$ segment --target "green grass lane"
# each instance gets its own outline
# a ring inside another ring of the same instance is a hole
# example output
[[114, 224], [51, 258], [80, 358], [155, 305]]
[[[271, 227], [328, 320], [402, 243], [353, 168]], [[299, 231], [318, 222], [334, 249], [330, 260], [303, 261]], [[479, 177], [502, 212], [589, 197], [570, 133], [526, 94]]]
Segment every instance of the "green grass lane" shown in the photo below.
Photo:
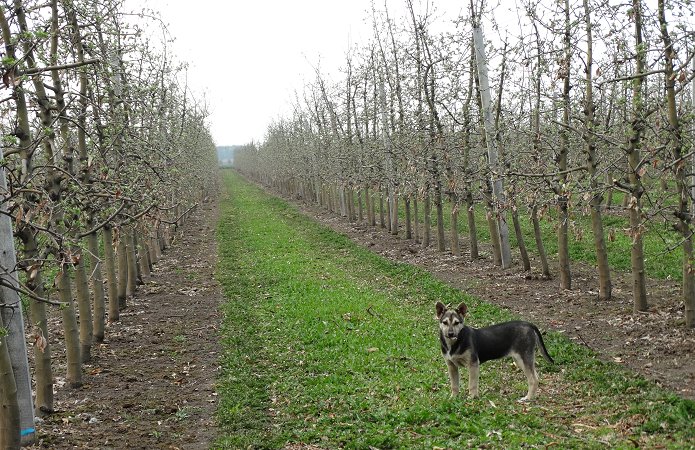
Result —
[[219, 419], [221, 435], [214, 448], [281, 449], [291, 443], [313, 444], [326, 449], [454, 448], [488, 446], [499, 448], [554, 445], [582, 448], [652, 446], [684, 448], [695, 439], [692, 423], [695, 416], [695, 404], [672, 396], [614, 365], [598, 361], [588, 350], [574, 345], [559, 334], [549, 333], [545, 341], [558, 364], [552, 367], [539, 359], [541, 384], [539, 400], [529, 405], [515, 402], [525, 394], [525, 378], [509, 360], [486, 363], [481, 370], [481, 398], [450, 398], [445, 366], [439, 354], [434, 308], [435, 300], [454, 304], [465, 300], [471, 308], [471, 324], [479, 326], [511, 318], [508, 313], [447, 286], [426, 273], [408, 265], [392, 263], [357, 246], [344, 237], [308, 219], [284, 201], [269, 196], [228, 170], [224, 172], [226, 189], [218, 231], [220, 257], [218, 276], [228, 299], [221, 333], [225, 350], [219, 382]]

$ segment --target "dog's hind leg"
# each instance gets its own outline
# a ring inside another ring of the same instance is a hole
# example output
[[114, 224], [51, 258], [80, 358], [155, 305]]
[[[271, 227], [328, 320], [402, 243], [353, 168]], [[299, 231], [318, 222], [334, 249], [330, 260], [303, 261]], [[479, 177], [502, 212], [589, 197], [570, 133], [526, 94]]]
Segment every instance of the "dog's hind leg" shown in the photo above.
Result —
[[451, 394], [453, 398], [459, 394], [460, 386], [460, 379], [459, 370], [457, 365], [451, 361], [446, 361], [447, 364], [450, 382], [451, 388]]
[[523, 371], [527, 378], [528, 388], [527, 395], [519, 400], [521, 402], [530, 401], [535, 397], [539, 382], [539, 378], [535, 369], [535, 359], [533, 354], [522, 355], [517, 353], [513, 353], [509, 356], [513, 358], [517, 366]]

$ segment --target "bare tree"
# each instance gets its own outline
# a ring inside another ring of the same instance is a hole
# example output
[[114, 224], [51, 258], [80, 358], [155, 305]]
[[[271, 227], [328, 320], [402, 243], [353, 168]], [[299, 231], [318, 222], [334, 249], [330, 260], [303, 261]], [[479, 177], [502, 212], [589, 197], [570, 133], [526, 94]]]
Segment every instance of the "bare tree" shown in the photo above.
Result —
[[593, 92], [593, 31], [591, 16], [591, 9], [589, 5], [589, 0], [583, 0], [587, 48], [585, 59], [585, 74], [584, 129], [583, 136], [591, 189], [590, 211], [599, 278], [599, 299], [610, 299], [612, 294], [612, 286], [608, 261], [608, 255], [606, 247], [601, 210], [603, 201], [603, 194], [599, 187], [598, 158], [596, 153], [595, 122], [595, 108]]

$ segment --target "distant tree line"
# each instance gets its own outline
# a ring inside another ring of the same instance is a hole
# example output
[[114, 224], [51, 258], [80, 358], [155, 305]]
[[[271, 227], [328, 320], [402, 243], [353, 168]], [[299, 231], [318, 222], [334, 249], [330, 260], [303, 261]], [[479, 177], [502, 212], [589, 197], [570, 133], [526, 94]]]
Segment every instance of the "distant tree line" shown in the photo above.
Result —
[[220, 165], [232, 165], [234, 157], [236, 151], [244, 147], [241, 145], [235, 145], [231, 146], [217, 146], [217, 155], [218, 161]]

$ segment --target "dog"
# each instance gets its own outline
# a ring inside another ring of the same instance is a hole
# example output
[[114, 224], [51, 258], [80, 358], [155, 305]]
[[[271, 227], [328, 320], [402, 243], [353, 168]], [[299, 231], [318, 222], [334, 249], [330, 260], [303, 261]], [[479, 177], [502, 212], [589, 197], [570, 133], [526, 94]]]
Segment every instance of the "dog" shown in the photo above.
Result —
[[525, 397], [521, 398], [520, 402], [530, 401], [535, 397], [539, 380], [535, 367], [535, 351], [537, 344], [544, 358], [552, 364], [553, 360], [548, 353], [539, 329], [531, 323], [523, 321], [511, 321], [477, 329], [465, 325], [465, 317], [468, 309], [464, 302], [455, 309], [448, 309], [441, 301], [435, 304], [437, 318], [439, 322], [441, 351], [448, 367], [452, 396], [458, 396], [460, 382], [459, 367], [467, 365], [469, 373], [469, 395], [473, 398], [478, 397], [479, 365], [490, 360], [511, 356], [519, 368], [523, 370], [528, 382], [528, 391]]

